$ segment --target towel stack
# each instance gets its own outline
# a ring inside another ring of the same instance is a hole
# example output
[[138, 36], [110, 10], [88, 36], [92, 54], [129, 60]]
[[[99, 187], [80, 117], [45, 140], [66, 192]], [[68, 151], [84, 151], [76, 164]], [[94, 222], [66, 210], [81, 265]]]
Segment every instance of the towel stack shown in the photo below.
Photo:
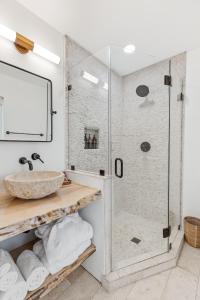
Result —
[[2, 249], [0, 249], [0, 300], [22, 300], [26, 297], [27, 291], [27, 286], [18, 268], [12, 258], [10, 254], [6, 251]]
[[35, 232], [36, 236], [42, 239], [36, 243], [33, 248], [33, 252], [37, 255], [43, 264], [51, 274], [55, 274], [63, 268], [73, 263], [91, 244], [91, 240], [93, 236], [93, 230], [90, 224], [85, 221], [80, 217], [78, 213], [77, 213], [67, 216], [53, 223], [39, 227]]
[[31, 250], [26, 250], [21, 253], [17, 259], [17, 266], [11, 256], [6, 250], [0, 249], [0, 300], [24, 300], [26, 296], [28, 291], [32, 291], [40, 287], [45, 280], [49, 273], [43, 265], [35, 254]]

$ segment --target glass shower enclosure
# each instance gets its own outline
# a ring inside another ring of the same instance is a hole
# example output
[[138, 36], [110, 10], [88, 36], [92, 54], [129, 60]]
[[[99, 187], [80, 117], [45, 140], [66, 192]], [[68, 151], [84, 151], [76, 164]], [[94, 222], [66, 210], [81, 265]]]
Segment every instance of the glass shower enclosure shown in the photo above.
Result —
[[[169, 251], [172, 243], [178, 231], [180, 223], [180, 190], [172, 191], [172, 198], [170, 189], [171, 171], [170, 167], [174, 148], [178, 149], [176, 156], [180, 163], [176, 165], [176, 176], [181, 178], [181, 140], [178, 148], [174, 141], [172, 127], [176, 126], [175, 132], [181, 133], [181, 122], [182, 118], [180, 104], [176, 102], [177, 107], [176, 122], [171, 118], [172, 90], [170, 79], [171, 73], [177, 69], [172, 67], [182, 60], [166, 60], [158, 63], [156, 58], [144, 53], [125, 54], [121, 47], [108, 47], [92, 55], [67, 37], [66, 45], [67, 53], [66, 60], [68, 96], [67, 100], [68, 120], [68, 160], [69, 168], [112, 177], [112, 210], [111, 247], [112, 271], [128, 266], [164, 253]], [[177, 76], [181, 77], [180, 71]]]
[[[112, 228], [112, 265], [114, 270], [141, 261], [168, 251], [169, 247], [169, 189], [170, 129], [170, 88], [166, 81], [170, 78], [170, 60], [154, 64], [155, 58], [146, 54], [142, 54], [125, 55], [122, 48], [112, 47], [111, 50], [111, 134], [112, 156], [113, 191]], [[141, 68], [141, 61], [142, 60], [143, 68]]]

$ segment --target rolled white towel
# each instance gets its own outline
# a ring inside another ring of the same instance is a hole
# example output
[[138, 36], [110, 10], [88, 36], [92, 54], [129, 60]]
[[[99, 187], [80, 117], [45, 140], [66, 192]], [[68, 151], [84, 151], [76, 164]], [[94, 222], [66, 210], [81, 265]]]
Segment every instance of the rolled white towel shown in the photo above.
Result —
[[51, 273], [49, 269], [49, 265], [46, 257], [45, 251], [42, 240], [40, 240], [36, 242], [33, 246], [33, 251], [38, 258], [39, 258], [42, 263], [50, 273]]
[[[6, 251], [5, 250], [3, 255], [2, 253], [2, 257], [4, 257], [4, 264], [6, 261], [6, 266], [4, 270], [4, 276], [3, 274], [0, 278], [0, 291], [2, 291], [4, 292], [11, 288], [16, 282], [19, 274], [18, 269], [13, 259], [10, 254]], [[8, 269], [8, 265], [10, 265], [9, 271], [7, 272], [5, 272], [6, 268]]]
[[45, 280], [49, 273], [45, 267], [39, 259], [33, 252], [34, 251], [26, 250], [21, 253], [17, 259], [17, 265], [19, 268], [26, 282], [28, 291], [32, 291], [40, 287]]
[[11, 268], [10, 255], [8, 252], [3, 249], [0, 249], [0, 278], [6, 274], [10, 269]]
[[51, 274], [54, 274], [58, 272], [63, 268], [70, 265], [75, 262], [78, 258], [91, 244], [91, 240], [87, 240], [80, 244], [72, 253], [68, 254], [64, 258], [57, 260], [55, 254], [55, 259], [50, 260], [52, 261], [47, 260], [47, 259], [44, 247], [42, 241], [39, 241], [34, 244], [33, 249], [34, 253], [39, 257], [42, 262]]
[[24, 300], [27, 294], [27, 286], [20, 272], [19, 272], [17, 281], [8, 291], [4, 292], [1, 291], [0, 294], [0, 300]]
[[11, 288], [12, 288], [15, 283], [16, 283], [18, 276], [17, 272], [15, 271], [11, 271], [9, 272], [2, 277], [1, 276], [0, 283], [0, 291], [6, 291]]
[[36, 242], [33, 246], [33, 252], [34, 252], [36, 256], [40, 258], [43, 253], [44, 249], [43, 245], [42, 240], [40, 240]]

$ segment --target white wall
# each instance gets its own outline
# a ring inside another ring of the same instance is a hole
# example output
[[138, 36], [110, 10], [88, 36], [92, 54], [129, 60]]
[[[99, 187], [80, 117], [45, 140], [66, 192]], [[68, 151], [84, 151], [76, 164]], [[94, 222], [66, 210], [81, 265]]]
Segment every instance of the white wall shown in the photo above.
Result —
[[0, 142], [0, 180], [6, 175], [15, 171], [19, 171], [22, 167], [18, 162], [19, 157], [24, 156], [30, 157], [33, 152], [38, 152], [44, 160], [46, 164], [34, 163], [35, 169], [43, 168], [50, 169], [57, 169], [59, 170], [64, 168], [64, 77], [63, 63], [64, 53], [64, 37], [55, 30], [42, 21], [19, 4], [13, 0], [0, 0], [0, 23], [3, 24], [35, 41], [42, 46], [53, 52], [61, 57], [61, 65], [56, 65], [41, 58], [35, 55], [31, 51], [28, 55], [23, 55], [17, 52], [13, 44], [5, 39], [0, 38], [0, 59], [23, 68], [52, 80], [53, 84], [53, 108], [59, 112], [54, 118], [54, 139], [52, 143], [6, 142]]
[[84, 268], [90, 272], [94, 277], [101, 281], [102, 280], [102, 276], [108, 274], [111, 270], [111, 210], [111, 191], [110, 187], [111, 183], [111, 177], [107, 176], [101, 176], [94, 174], [90, 173], [86, 173], [79, 171], [69, 171], [68, 169], [67, 173], [70, 179], [80, 184], [86, 185], [90, 185], [91, 187], [99, 189], [101, 192], [101, 194], [96, 201], [81, 210], [80, 213], [81, 217], [87, 221], [92, 225], [94, 232], [93, 242], [96, 247], [96, 252], [83, 263]]
[[183, 216], [190, 215], [200, 217], [200, 133], [200, 67], [200, 49], [196, 49], [187, 53], [186, 78], [186, 93], [185, 108], [184, 143], [184, 154], [183, 179]]
[[[0, 60], [10, 63], [45, 77], [51, 79], [53, 84], [53, 108], [59, 112], [54, 118], [54, 132], [53, 130], [54, 137], [52, 143], [10, 142], [0, 142], [0, 179], [2, 179], [8, 174], [16, 171], [20, 171], [23, 167], [27, 170], [27, 166], [21, 166], [18, 162], [19, 157], [24, 156], [30, 157], [33, 152], [38, 152], [46, 163], [43, 165], [39, 162], [34, 162], [34, 169], [47, 169], [60, 170], [64, 169], [64, 90], [64, 72], [63, 68], [64, 64], [64, 37], [55, 30], [42, 21], [19, 4], [13, 0], [0, 0], [0, 23], [3, 24], [35, 41], [42, 46], [53, 52], [61, 57], [61, 61], [60, 65], [56, 65], [41, 58], [31, 53], [24, 55], [19, 54], [12, 43], [0, 37]], [[27, 235], [25, 234], [2, 244], [6, 247], [12, 248], [21, 243], [27, 239]]]

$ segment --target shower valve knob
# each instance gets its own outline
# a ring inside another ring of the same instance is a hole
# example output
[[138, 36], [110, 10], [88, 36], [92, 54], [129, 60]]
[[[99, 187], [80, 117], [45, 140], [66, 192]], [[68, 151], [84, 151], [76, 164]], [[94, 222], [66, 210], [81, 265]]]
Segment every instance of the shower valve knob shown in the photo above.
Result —
[[151, 148], [151, 146], [149, 142], [143, 142], [140, 147], [143, 152], [148, 152]]

